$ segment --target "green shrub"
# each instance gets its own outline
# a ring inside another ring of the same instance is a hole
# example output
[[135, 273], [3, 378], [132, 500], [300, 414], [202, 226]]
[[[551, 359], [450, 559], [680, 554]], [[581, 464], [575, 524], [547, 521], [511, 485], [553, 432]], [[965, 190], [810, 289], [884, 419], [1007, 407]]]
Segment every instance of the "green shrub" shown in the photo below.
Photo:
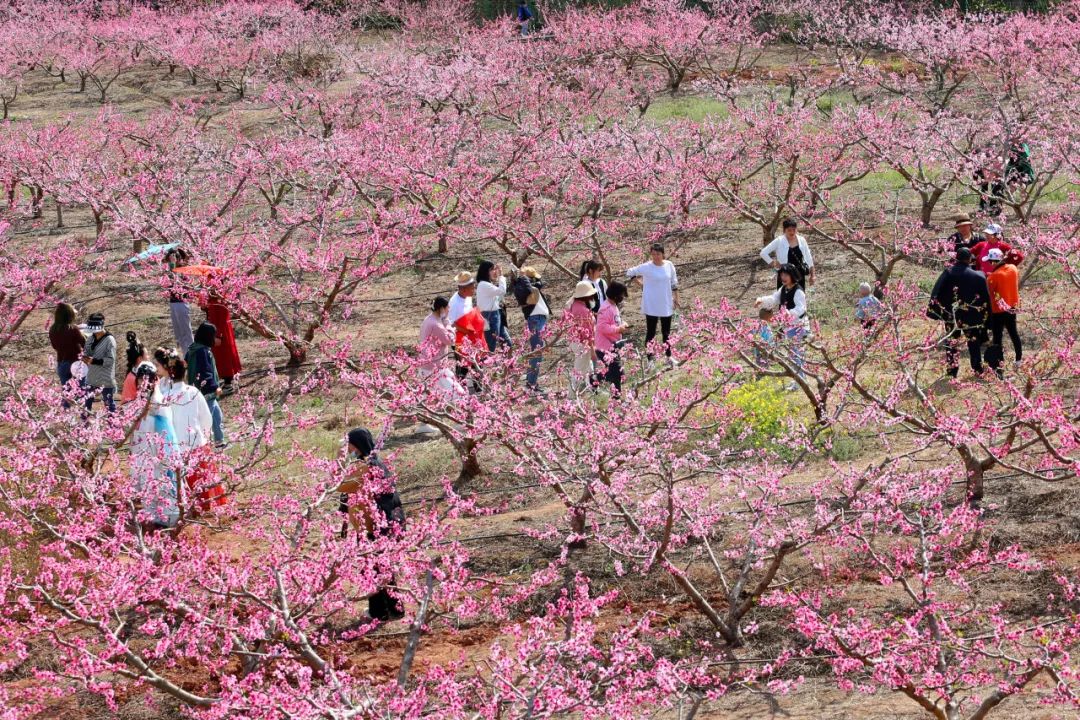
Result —
[[849, 461], [858, 457], [863, 453], [864, 445], [864, 438], [859, 435], [843, 431], [835, 432], [830, 428], [821, 433], [814, 444], [824, 453], [833, 460], [840, 462]]

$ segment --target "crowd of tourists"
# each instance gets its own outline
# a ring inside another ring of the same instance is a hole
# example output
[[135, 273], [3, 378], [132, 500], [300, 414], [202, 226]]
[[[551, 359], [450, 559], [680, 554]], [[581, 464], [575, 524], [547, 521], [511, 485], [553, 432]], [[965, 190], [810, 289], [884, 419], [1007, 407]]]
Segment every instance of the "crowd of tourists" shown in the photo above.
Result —
[[[541, 368], [548, 343], [561, 335], [571, 356], [568, 387], [573, 396], [607, 395], [617, 401], [628, 392], [624, 367], [631, 329], [622, 314], [633, 287], [640, 281], [640, 310], [644, 318], [644, 357], [656, 373], [677, 368], [673, 332], [680, 305], [678, 272], [660, 242], [648, 248], [648, 260], [625, 270], [621, 280], [608, 282], [605, 265], [593, 258], [583, 262], [569, 298], [555, 299], [537, 267], [504, 267], [485, 259], [474, 272], [461, 270], [454, 278], [455, 293], [434, 298], [419, 330], [420, 373], [450, 397], [483, 391], [484, 355], [512, 350], [515, 344], [506, 304], [514, 300], [524, 319], [527, 366], [524, 386], [542, 397]], [[218, 478], [216, 454], [228, 447], [220, 401], [232, 394], [242, 368], [228, 303], [211, 291], [193, 292], [182, 283], [174, 283], [169, 294], [172, 341], [149, 350], [135, 332], [127, 332], [118, 402], [138, 408], [130, 438], [131, 469], [145, 529], [175, 528], [183, 506], [206, 510], [226, 502], [224, 487]], [[1002, 227], [992, 222], [977, 234], [969, 216], [959, 216], [947, 245], [955, 260], [940, 276], [932, 291], [927, 316], [942, 322], [947, 375], [958, 377], [960, 346], [967, 344], [972, 370], [982, 375], [984, 359], [994, 373], [1003, 375], [1003, 337], [1007, 332], [1018, 364], [1023, 355], [1016, 319], [1020, 305], [1018, 265], [1024, 256], [1004, 241]], [[776, 291], [755, 299], [759, 322], [754, 335], [755, 362], [763, 371], [782, 357], [790, 360], [791, 391], [807, 378], [803, 348], [810, 332], [810, 292], [817, 282], [813, 255], [795, 220], [787, 219], [779, 235], [761, 250], [760, 258], [776, 271]], [[93, 313], [80, 326], [74, 307], [60, 303], [49, 332], [66, 408], [78, 403], [85, 422], [99, 399], [108, 414], [117, 412], [118, 343], [101, 312]], [[346, 479], [336, 487], [345, 519], [340, 534], [371, 538], [404, 530], [404, 514], [391, 471], [376, 451], [378, 443], [368, 430], [355, 427], [345, 438]], [[869, 332], [888, 313], [877, 288], [863, 281], [853, 308], [856, 325]], [[383, 587], [369, 598], [370, 617], [386, 620], [402, 616], [400, 605]], [[166, 272], [174, 278], [192, 259], [178, 247], [165, 254]], [[206, 318], [193, 330], [189, 298], [198, 298]], [[180, 492], [191, 493], [198, 503], [184, 505]], [[436, 433], [436, 429], [422, 424], [417, 432]]]
[[[532, 266], [504, 269], [494, 262], [483, 260], [475, 272], [461, 271], [454, 278], [457, 290], [451, 297], [436, 297], [420, 329], [420, 345], [425, 371], [449, 394], [481, 391], [478, 356], [513, 347], [514, 341], [508, 329], [507, 298], [513, 297], [524, 317], [528, 347], [527, 388], [541, 394], [540, 371], [549, 323], [561, 312], [562, 332], [572, 358], [568, 386], [575, 395], [589, 391], [619, 396], [624, 392], [624, 361], [629, 329], [621, 313], [637, 278], [641, 280], [640, 310], [644, 318], [644, 351], [648, 361], [663, 353], [662, 367], [677, 368], [671, 333], [680, 306], [677, 271], [659, 242], [649, 247], [649, 260], [626, 270], [623, 281], [606, 282], [604, 265], [595, 259], [582, 263], [578, 281], [564, 303], [553, 303], [541, 274]], [[932, 294], [930, 316], [945, 322], [946, 373], [956, 378], [959, 345], [966, 341], [972, 354], [972, 367], [981, 374], [982, 345], [989, 342], [985, 357], [991, 369], [1002, 377], [1002, 338], [1008, 332], [1018, 364], [1023, 355], [1016, 322], [1019, 300], [1017, 267], [1024, 255], [1004, 241], [1002, 226], [990, 222], [981, 233], [974, 232], [971, 217], [960, 215], [947, 244], [956, 260], [940, 277]], [[810, 243], [798, 231], [798, 221], [789, 218], [782, 223], [782, 233], [760, 251], [761, 259], [776, 270], [776, 292], [755, 299], [759, 320], [755, 356], [763, 369], [778, 342], [783, 342], [795, 376], [786, 388], [795, 390], [806, 376], [803, 347], [809, 335], [810, 293], [817, 279]], [[887, 311], [876, 286], [862, 281], [855, 300], [854, 317], [858, 326], [870, 332]], [[421, 425], [420, 432], [435, 430]]]
[[[947, 375], [958, 378], [960, 346], [966, 342], [972, 370], [980, 377], [984, 373], [983, 359], [998, 377], [1004, 377], [1004, 334], [1008, 333], [1014, 352], [1014, 365], [1019, 366], [1023, 357], [1022, 342], [1017, 329], [1017, 315], [1020, 309], [1020, 278], [1017, 267], [1024, 259], [1023, 254], [1004, 241], [1002, 227], [995, 223], [988, 224], [981, 234], [972, 232], [973, 223], [970, 217], [963, 215], [957, 218], [955, 232], [950, 238], [954, 255], [954, 263], [943, 271], [934, 285], [927, 312], [928, 317], [944, 322]], [[989, 341], [984, 355], [983, 347]]]
[[[190, 307], [182, 295], [174, 291], [169, 297], [173, 341], [149, 349], [134, 331], [126, 332], [122, 378], [118, 383], [118, 367], [121, 361], [120, 349], [103, 313], [95, 312], [79, 325], [75, 308], [66, 303], [57, 304], [49, 331], [50, 342], [56, 353], [56, 371], [64, 392], [63, 406], [80, 403], [84, 422], [99, 399], [108, 413], [116, 413], [118, 404], [139, 408], [130, 434], [131, 466], [137, 492], [143, 500], [142, 520], [147, 529], [175, 526], [180, 513], [180, 477], [204, 509], [224, 503], [224, 489], [216, 479], [214, 452], [228, 448], [220, 399], [235, 393], [234, 381], [242, 369], [230, 312], [218, 296], [208, 293], [202, 307], [207, 319], [192, 332]], [[189, 255], [179, 248], [164, 256], [170, 274], [188, 263]]]

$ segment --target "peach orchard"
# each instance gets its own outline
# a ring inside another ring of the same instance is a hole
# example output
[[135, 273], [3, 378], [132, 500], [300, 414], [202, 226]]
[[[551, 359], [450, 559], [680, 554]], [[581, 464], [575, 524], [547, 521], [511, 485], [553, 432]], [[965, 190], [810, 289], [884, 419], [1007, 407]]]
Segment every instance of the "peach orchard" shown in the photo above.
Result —
[[[1080, 467], [1080, 311], [1080, 132], [1075, 105], [1080, 76], [1080, 3], [1064, 1], [1045, 14], [965, 15], [921, 3], [743, 0], [690, 9], [670, 0], [645, 0], [614, 10], [542, 7], [544, 24], [523, 40], [511, 19], [480, 23], [463, 2], [369, 2], [303, 6], [286, 2], [12, 2], [0, 10], [0, 175], [5, 187], [0, 275], [0, 718], [44, 717], [73, 690], [98, 696], [113, 711], [134, 696], [192, 718], [377, 718], [694, 717], [731, 693], [797, 693], [808, 677], [831, 677], [842, 691], [895, 694], [930, 719], [1003, 717], [1028, 702], [1076, 711], [1080, 600], [1074, 566], [996, 535], [1016, 482], [1071, 486]], [[475, 267], [475, 257], [541, 268], [555, 287], [571, 287], [583, 259], [597, 258], [615, 280], [658, 240], [672, 260], [717, 229], [738, 226], [751, 255], [791, 216], [815, 247], [876, 284], [886, 314], [867, 331], [836, 309], [814, 313], [801, 376], [789, 346], [761, 344], [745, 299], [685, 294], [671, 373], [631, 372], [622, 398], [596, 399], [565, 392], [562, 326], [550, 328], [541, 400], [525, 390], [528, 343], [477, 358], [484, 393], [449, 397], [424, 377], [415, 345], [386, 346], [370, 316], [378, 282], [408, 274], [422, 261]], [[31, 349], [55, 303], [109, 294], [120, 280], [139, 288], [125, 301], [159, 305], [170, 291], [196, 301], [213, 291], [270, 361], [226, 408], [235, 445], [218, 468], [231, 500], [219, 514], [187, 513], [174, 531], [145, 534], [138, 523], [125, 442], [140, 407], [83, 416], [66, 407], [45, 353]], [[942, 326], [925, 319], [927, 292], [915, 277], [942, 269], [954, 198], [984, 194], [978, 171], [999, 165], [1018, 141], [1031, 148], [1031, 182], [1004, 184], [998, 199], [1009, 242], [1023, 250], [1025, 365], [998, 382], [943, 382]], [[304, 438], [330, 418], [309, 399], [344, 392], [381, 438], [413, 423], [431, 424], [456, 461], [430, 480], [439, 492], [410, 506], [406, 531], [369, 541], [341, 541], [334, 492], [346, 469]], [[480, 494], [492, 476], [509, 473], [531, 485], [529, 498], [559, 508], [521, 533], [551, 552], [512, 573], [489, 572], [475, 563], [493, 507]], [[221, 272], [199, 285], [164, 275], [158, 263], [118, 269], [133, 248], [176, 242]], [[389, 580], [405, 607], [403, 650], [380, 647], [387, 630], [361, 615], [362, 599]], [[764, 440], [755, 408], [730, 400], [739, 389], [772, 387], [778, 377], [797, 386]], [[467, 655], [423, 662], [425, 647], [478, 624], [498, 628], [496, 639]], [[174, 99], [156, 110], [128, 113], [115, 95], [136, 72]], [[32, 114], [43, 86], [65, 91], [80, 111]], [[366, 672], [355, 663], [358, 642], [389, 659], [394, 672]], [[868, 430], [875, 452], [844, 461], [836, 445]], [[705, 97], [711, 113], [659, 118], [658, 108]], [[633, 586], [657, 588], [683, 609], [677, 618]]]

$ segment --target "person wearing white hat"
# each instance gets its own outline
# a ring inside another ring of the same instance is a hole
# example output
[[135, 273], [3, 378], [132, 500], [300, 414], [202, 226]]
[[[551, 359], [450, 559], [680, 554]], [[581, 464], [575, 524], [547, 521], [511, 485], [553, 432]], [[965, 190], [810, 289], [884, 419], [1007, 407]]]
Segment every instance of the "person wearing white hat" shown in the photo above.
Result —
[[1000, 377], [1003, 373], [1000, 367], [1003, 357], [1003, 333], [1007, 331], [1013, 345], [1016, 365], [1022, 361], [1022, 343], [1017, 329], [1016, 318], [1020, 306], [1019, 285], [1019, 275], [1016, 267], [1007, 261], [1005, 253], [999, 248], [991, 248], [982, 260], [993, 266], [993, 271], [987, 275], [987, 282], [991, 299], [991, 313], [990, 318], [991, 342], [985, 354], [988, 364]]
[[87, 412], [91, 409], [96, 395], [99, 391], [108, 412], [115, 412], [114, 394], [116, 387], [115, 375], [116, 353], [116, 340], [105, 328], [105, 316], [101, 313], [93, 313], [87, 318], [86, 329], [92, 335], [81, 359], [88, 367], [85, 383], [88, 387], [89, 392], [86, 398], [85, 405]]
[[985, 239], [972, 247], [973, 264], [976, 269], [987, 275], [994, 270], [994, 266], [982, 258], [987, 256], [990, 250], [996, 248], [1001, 249], [1010, 264], [1017, 265], [1022, 262], [1024, 255], [1003, 240], [1003, 230], [1001, 225], [994, 223], [989, 223], [984, 231]]
[[454, 276], [458, 291], [449, 299], [447, 321], [450, 326], [454, 326], [460, 318], [469, 313], [473, 307], [473, 298], [475, 294], [475, 277], [469, 271], [461, 271]]
[[574, 356], [574, 366], [571, 378], [571, 387], [576, 393], [592, 383], [595, 354], [595, 334], [596, 320], [590, 308], [597, 294], [597, 288], [588, 280], [581, 280], [576, 284], [571, 303], [567, 311], [569, 344]]

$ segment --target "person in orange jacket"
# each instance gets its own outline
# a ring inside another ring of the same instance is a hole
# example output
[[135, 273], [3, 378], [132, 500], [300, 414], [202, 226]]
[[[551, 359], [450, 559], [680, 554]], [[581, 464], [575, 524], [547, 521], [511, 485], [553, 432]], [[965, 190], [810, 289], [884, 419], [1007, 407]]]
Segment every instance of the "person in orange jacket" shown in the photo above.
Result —
[[1017, 330], [1016, 317], [1020, 306], [1019, 287], [1019, 276], [1016, 266], [1008, 262], [1004, 251], [1000, 248], [991, 248], [981, 260], [993, 268], [987, 277], [987, 282], [991, 297], [991, 313], [990, 320], [992, 339], [986, 354], [988, 363], [999, 376], [1003, 374], [1000, 367], [1003, 357], [1003, 335], [1006, 330], [1012, 342], [1015, 353], [1015, 362], [1018, 366], [1022, 359], [1022, 342]]

